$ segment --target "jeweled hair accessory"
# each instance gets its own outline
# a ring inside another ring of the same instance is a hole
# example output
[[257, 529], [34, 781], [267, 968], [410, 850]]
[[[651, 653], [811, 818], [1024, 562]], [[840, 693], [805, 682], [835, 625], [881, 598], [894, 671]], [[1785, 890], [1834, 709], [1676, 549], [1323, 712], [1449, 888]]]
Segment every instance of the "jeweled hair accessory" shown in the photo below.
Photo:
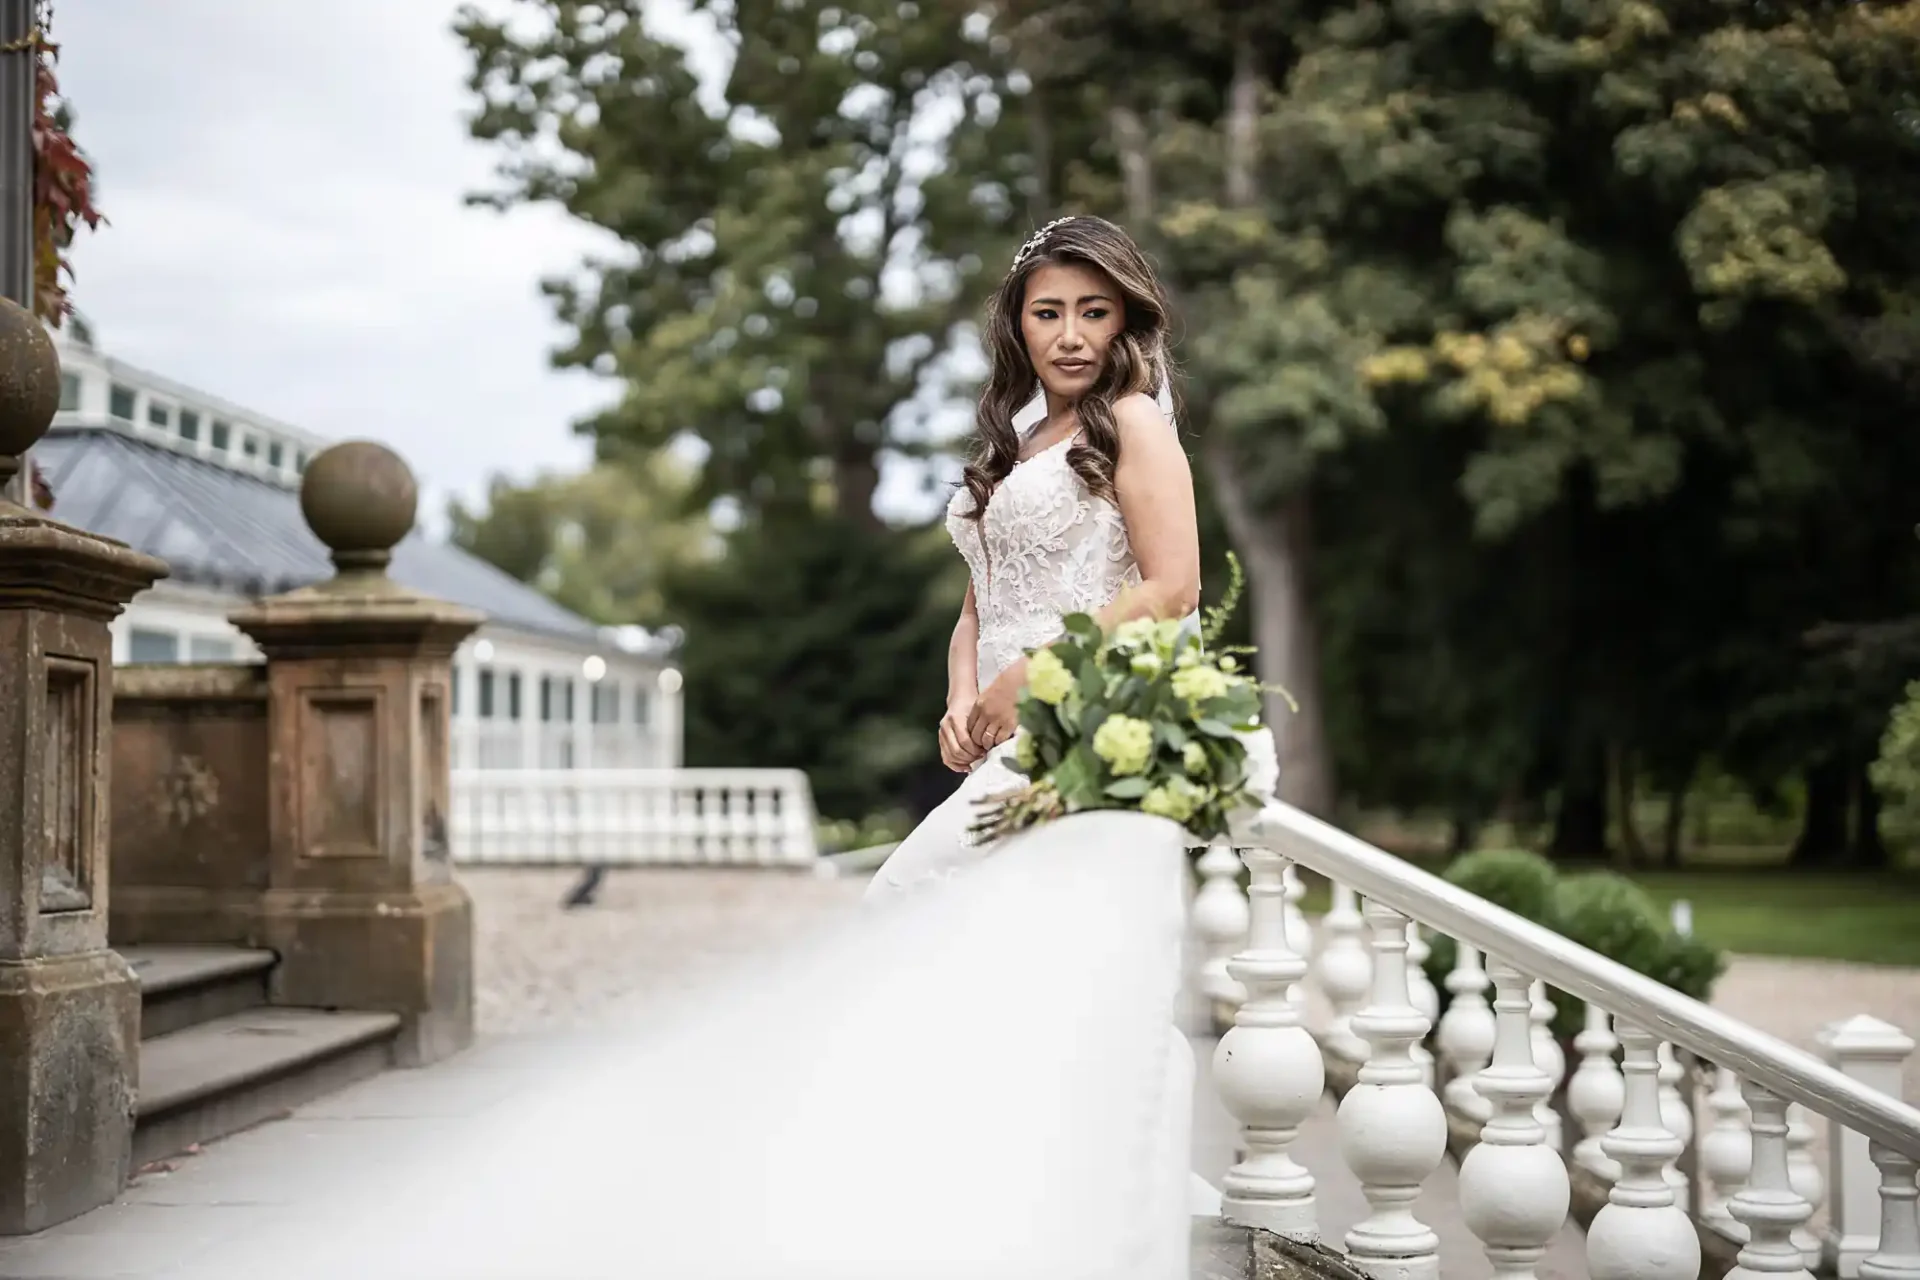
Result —
[[1042, 227], [1024, 242], [1014, 257], [1010, 268], [1010, 272], [1018, 269], [1032, 254], [1040, 249], [1050, 234], [1058, 228], [1073, 220], [1072, 215], [1054, 220]]

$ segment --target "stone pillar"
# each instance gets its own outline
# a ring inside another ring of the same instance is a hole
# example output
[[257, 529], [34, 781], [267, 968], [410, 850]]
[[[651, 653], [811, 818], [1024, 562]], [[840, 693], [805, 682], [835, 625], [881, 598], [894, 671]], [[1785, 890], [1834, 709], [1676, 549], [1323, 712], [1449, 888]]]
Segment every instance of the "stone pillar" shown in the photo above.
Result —
[[[29, 1234], [107, 1203], [120, 1193], [130, 1162], [140, 1014], [138, 984], [126, 962], [108, 947], [107, 800], [113, 676], [109, 623], [136, 594], [167, 573], [163, 562], [0, 499], [0, 1234]], [[60, 371], [53, 345], [38, 321], [15, 303], [0, 299], [0, 491], [19, 471], [19, 456], [45, 433], [58, 406]]]
[[472, 910], [469, 898], [452, 877], [448, 845], [451, 656], [484, 619], [472, 611], [411, 593], [386, 575], [391, 549], [413, 529], [417, 504], [416, 481], [402, 460], [379, 444], [355, 441], [333, 446], [312, 459], [304, 478], [300, 502], [310, 528], [332, 553], [336, 577], [238, 610], [230, 620], [258, 644], [269, 664], [269, 885], [260, 902], [259, 940], [279, 953], [270, 993], [277, 1004], [395, 1012], [405, 1019], [399, 1047], [401, 1063], [421, 1066], [469, 1045], [473, 1032]]

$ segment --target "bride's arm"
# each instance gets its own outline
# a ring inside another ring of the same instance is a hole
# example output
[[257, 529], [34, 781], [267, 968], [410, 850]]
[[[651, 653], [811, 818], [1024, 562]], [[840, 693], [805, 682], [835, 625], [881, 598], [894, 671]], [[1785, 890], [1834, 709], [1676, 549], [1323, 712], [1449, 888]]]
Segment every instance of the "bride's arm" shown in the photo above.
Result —
[[1143, 582], [1122, 594], [1095, 616], [1105, 631], [1134, 618], [1184, 618], [1198, 607], [1200, 592], [1200, 554], [1195, 494], [1189, 461], [1174, 427], [1152, 398], [1136, 393], [1113, 406], [1121, 445], [1114, 477], [1117, 502], [1126, 527], [1129, 543]]
[[974, 743], [970, 726], [970, 717], [979, 693], [977, 647], [979, 624], [974, 588], [970, 582], [962, 608], [951, 638], [948, 658], [949, 686], [946, 712], [938, 726], [942, 761], [956, 772], [963, 771], [984, 753], [984, 749]]
[[947, 701], [949, 709], [959, 706], [970, 706], [978, 695], [978, 652], [979, 621], [974, 587], [970, 581], [951, 639], [948, 660], [949, 686]]

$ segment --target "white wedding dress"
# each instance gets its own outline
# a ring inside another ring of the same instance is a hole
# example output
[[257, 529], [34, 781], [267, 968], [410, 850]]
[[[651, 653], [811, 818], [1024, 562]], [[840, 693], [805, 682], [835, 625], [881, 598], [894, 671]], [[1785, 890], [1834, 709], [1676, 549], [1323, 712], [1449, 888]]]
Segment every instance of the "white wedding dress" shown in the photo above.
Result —
[[[1077, 433], [1021, 460], [991, 495], [983, 520], [970, 519], [974, 499], [962, 488], [949, 501], [945, 526], [970, 568], [979, 622], [977, 649], [978, 682], [982, 690], [1025, 653], [1059, 637], [1066, 615], [1097, 612], [1142, 578], [1121, 513], [1113, 503], [1092, 494], [1067, 459]], [[1015, 747], [1011, 740], [990, 751], [949, 798], [916, 827], [880, 867], [865, 896], [868, 903], [880, 903], [942, 885], [996, 851], [973, 840], [969, 831], [981, 800], [1017, 788], [1024, 780], [1005, 763]], [[1171, 1151], [1186, 1152], [1195, 1067], [1191, 1046], [1177, 1027], [1170, 1027], [1169, 1095], [1178, 1101], [1168, 1111], [1164, 1139]], [[1220, 1193], [1196, 1174], [1189, 1174], [1189, 1209], [1194, 1215], [1215, 1216], [1220, 1212]], [[1090, 894], [1086, 909], [1100, 910], [1098, 897]]]

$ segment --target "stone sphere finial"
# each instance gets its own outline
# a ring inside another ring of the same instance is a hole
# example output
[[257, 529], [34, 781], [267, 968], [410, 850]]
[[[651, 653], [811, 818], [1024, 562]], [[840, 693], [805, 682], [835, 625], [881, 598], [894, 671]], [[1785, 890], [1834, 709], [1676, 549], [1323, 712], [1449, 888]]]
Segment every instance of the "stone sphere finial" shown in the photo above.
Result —
[[21, 456], [46, 433], [59, 406], [61, 377], [57, 352], [42, 322], [25, 308], [8, 299], [0, 298], [0, 491], [19, 472]]
[[383, 445], [369, 441], [347, 441], [331, 446], [315, 456], [306, 469], [301, 490], [301, 509], [312, 532], [331, 550], [334, 563], [339, 572], [383, 571], [390, 561], [392, 548], [412, 531], [417, 513], [418, 487], [413, 473], [399, 455]]

